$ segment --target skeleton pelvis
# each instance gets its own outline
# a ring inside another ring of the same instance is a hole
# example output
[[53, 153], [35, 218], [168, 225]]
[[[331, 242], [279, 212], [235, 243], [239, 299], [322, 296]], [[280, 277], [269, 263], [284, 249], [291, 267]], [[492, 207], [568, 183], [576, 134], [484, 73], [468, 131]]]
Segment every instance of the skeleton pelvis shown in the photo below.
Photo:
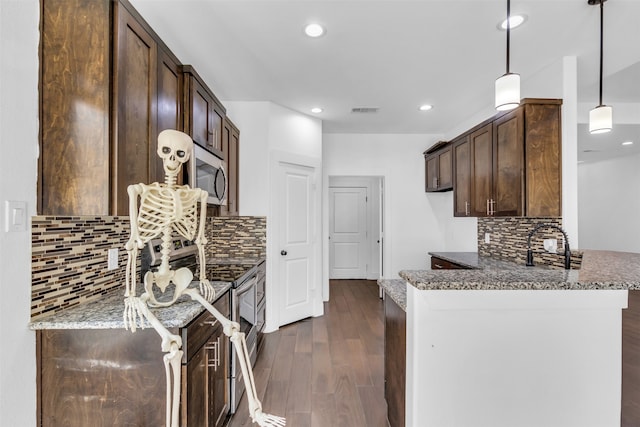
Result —
[[[148, 271], [144, 277], [144, 286], [146, 293], [149, 297], [149, 306], [162, 307], [171, 305], [182, 295], [184, 290], [189, 286], [193, 279], [193, 274], [187, 267], [183, 267], [176, 270], [170, 270], [164, 274], [157, 272]], [[157, 299], [154, 292], [154, 284], [163, 295], [171, 283], [174, 285], [173, 296], [168, 300], [164, 296], [160, 302]]]

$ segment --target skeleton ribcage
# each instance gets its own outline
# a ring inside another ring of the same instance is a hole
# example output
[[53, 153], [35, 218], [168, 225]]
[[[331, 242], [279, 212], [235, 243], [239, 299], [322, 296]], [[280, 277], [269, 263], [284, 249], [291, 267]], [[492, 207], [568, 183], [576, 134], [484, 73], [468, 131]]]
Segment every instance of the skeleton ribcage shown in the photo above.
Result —
[[189, 240], [193, 240], [198, 229], [197, 204], [202, 190], [196, 189], [191, 189], [185, 186], [173, 189], [158, 183], [145, 187], [141, 197], [138, 220], [139, 233], [142, 241], [146, 242], [159, 236], [167, 230], [173, 230]]

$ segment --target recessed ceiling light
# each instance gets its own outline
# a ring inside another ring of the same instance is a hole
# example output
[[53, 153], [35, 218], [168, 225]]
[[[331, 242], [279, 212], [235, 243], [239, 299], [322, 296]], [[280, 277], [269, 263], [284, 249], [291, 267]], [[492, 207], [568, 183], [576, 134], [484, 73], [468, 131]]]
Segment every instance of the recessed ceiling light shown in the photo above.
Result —
[[323, 109], [319, 107], [315, 107], [311, 109], [311, 112], [317, 114], [322, 112], [323, 110]]
[[[510, 23], [510, 27], [512, 30], [523, 24], [527, 19], [527, 15], [514, 15], [509, 18]], [[507, 21], [506, 19], [497, 24], [498, 29], [502, 30], [506, 30], [507, 26]]]
[[622, 142], [622, 145], [626, 146], [631, 145], [633, 145], [633, 141], [624, 141], [626, 142]]
[[432, 109], [433, 107], [432, 105], [428, 104], [423, 104], [425, 105], [421, 105], [419, 108], [420, 111], [428, 111]]
[[316, 23], [312, 23], [305, 26], [304, 31], [307, 36], [315, 38], [321, 36], [325, 33], [325, 29], [321, 25]]

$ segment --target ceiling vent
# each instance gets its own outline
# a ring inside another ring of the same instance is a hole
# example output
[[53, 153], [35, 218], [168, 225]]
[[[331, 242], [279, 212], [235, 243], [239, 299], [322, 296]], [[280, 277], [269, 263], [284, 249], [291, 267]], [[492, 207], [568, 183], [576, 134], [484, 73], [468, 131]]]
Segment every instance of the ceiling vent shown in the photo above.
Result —
[[354, 107], [356, 108], [352, 108], [351, 112], [354, 113], [361, 113], [366, 114], [373, 113], [377, 113], [379, 109], [378, 107]]

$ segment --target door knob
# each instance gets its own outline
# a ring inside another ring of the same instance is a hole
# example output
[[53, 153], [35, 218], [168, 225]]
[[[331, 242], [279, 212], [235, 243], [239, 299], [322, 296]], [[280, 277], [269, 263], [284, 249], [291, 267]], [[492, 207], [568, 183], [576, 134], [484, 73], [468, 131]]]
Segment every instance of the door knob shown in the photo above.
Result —
[[287, 251], [286, 250], [283, 250], [279, 253], [283, 256], [286, 256], [287, 255]]

